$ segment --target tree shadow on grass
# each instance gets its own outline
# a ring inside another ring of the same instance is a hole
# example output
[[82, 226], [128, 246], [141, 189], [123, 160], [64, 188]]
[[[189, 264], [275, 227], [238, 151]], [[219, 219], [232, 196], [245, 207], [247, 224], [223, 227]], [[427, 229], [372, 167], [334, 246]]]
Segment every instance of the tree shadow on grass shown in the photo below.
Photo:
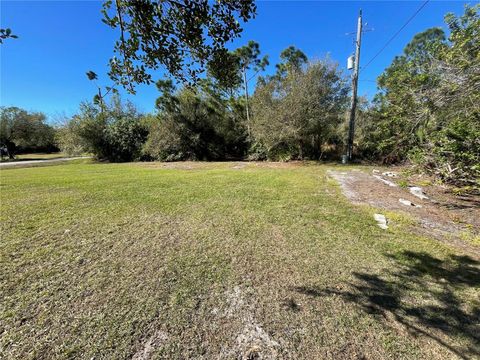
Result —
[[[480, 357], [480, 289], [480, 262], [466, 256], [451, 256], [443, 261], [425, 253], [405, 251], [395, 256], [388, 256], [396, 261], [394, 267], [385, 271], [382, 275], [363, 273], [354, 273], [355, 281], [347, 286], [348, 290], [322, 289], [311, 287], [295, 287], [296, 291], [312, 297], [316, 297], [337, 295], [348, 301], [356, 303], [367, 313], [383, 316], [386, 320], [389, 314], [411, 332], [429, 337], [464, 359]], [[473, 288], [477, 295], [477, 299], [462, 300], [459, 295], [462, 289]]]

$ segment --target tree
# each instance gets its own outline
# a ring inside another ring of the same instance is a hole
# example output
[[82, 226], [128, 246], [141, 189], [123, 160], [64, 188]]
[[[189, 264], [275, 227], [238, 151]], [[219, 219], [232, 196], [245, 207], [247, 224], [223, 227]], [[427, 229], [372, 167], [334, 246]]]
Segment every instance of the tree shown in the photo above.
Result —
[[276, 65], [277, 71], [277, 76], [281, 77], [286, 75], [288, 73], [293, 71], [297, 71], [301, 69], [301, 67], [307, 64], [308, 59], [306, 55], [300, 50], [293, 46], [289, 46], [289, 47], [283, 50], [280, 55], [282, 62]]
[[[247, 122], [247, 126], [248, 136], [251, 137], [250, 124], [249, 101], [248, 82], [267, 66], [269, 64], [267, 55], [260, 59], [260, 51], [259, 44], [253, 41], [249, 41], [247, 45], [242, 47], [235, 50], [234, 54], [238, 59], [239, 68], [242, 75], [243, 79], [245, 94], [245, 105]], [[247, 74], [249, 70], [252, 70], [254, 73], [251, 78], [247, 78]]]
[[348, 87], [346, 79], [338, 70], [336, 65], [326, 61], [311, 63], [304, 67], [294, 66], [286, 67], [281, 76], [274, 76], [267, 79], [257, 87], [253, 99], [253, 108], [256, 115], [252, 125], [252, 133], [257, 142], [266, 147], [267, 156], [272, 159], [289, 159], [293, 158], [302, 159], [306, 158], [317, 159], [321, 158], [326, 145], [333, 145], [337, 140], [337, 128], [343, 121], [345, 109], [348, 104]]
[[106, 99], [109, 94], [118, 94], [118, 91], [114, 87], [106, 86], [104, 92], [102, 92], [102, 87], [97, 84], [98, 76], [96, 73], [90, 70], [90, 71], [86, 72], [86, 75], [89, 80], [93, 82], [97, 88], [97, 94], [95, 94], [93, 98], [93, 102], [94, 104], [99, 106], [102, 111], [105, 107], [105, 103]]
[[120, 29], [120, 37], [113, 49], [120, 57], [113, 57], [110, 62], [110, 77], [117, 83], [127, 88], [130, 92], [134, 92], [134, 83], [152, 83], [152, 77], [148, 70], [155, 70], [162, 66], [173, 76], [182, 81], [196, 81], [208, 62], [216, 58], [216, 66], [221, 66], [221, 58], [218, 54], [223, 53], [225, 44], [239, 35], [242, 30], [239, 20], [246, 22], [254, 16], [256, 9], [254, 0], [211, 1], [205, 0], [114, 0], [106, 0], [103, 5], [103, 20], [108, 26]]
[[70, 119], [65, 119], [63, 123], [58, 127], [56, 135], [56, 141], [61, 151], [65, 154], [71, 156], [77, 156], [86, 153], [88, 150], [88, 143], [82, 138], [80, 130], [81, 124], [81, 117], [75, 116]]
[[242, 83], [242, 75], [239, 58], [235, 52], [224, 49], [215, 54], [212, 60], [207, 66], [207, 76], [213, 84], [217, 87], [219, 91], [224, 92], [227, 96], [231, 98], [235, 97]]
[[431, 132], [435, 130], [439, 121], [436, 111], [436, 106], [432, 97], [432, 90], [438, 86], [440, 79], [431, 69], [431, 60], [439, 50], [447, 45], [444, 31], [438, 28], [432, 28], [418, 34], [405, 46], [403, 54], [394, 58], [393, 63], [378, 77], [378, 85], [380, 92], [375, 96], [374, 106], [367, 117], [372, 124], [366, 124], [363, 130], [367, 130], [363, 139], [365, 141], [361, 146], [365, 154], [373, 155], [385, 163], [391, 163], [404, 160], [409, 152], [415, 147], [422, 146]]
[[436, 108], [436, 115], [439, 119], [437, 129], [428, 140], [424, 149], [420, 150], [422, 166], [447, 182], [453, 183], [480, 194], [480, 43], [480, 4], [475, 6], [465, 6], [464, 14], [458, 17], [453, 14], [446, 14], [445, 21], [448, 25], [450, 32], [447, 46], [440, 48], [431, 62], [431, 71], [439, 78], [438, 85], [431, 90], [430, 96]]
[[0, 107], [0, 145], [6, 147], [10, 157], [13, 158], [16, 153], [30, 151], [53, 151], [57, 150], [55, 143], [55, 129], [46, 123], [46, 116], [42, 113], [31, 113], [25, 110], [15, 107]]
[[162, 80], [157, 83], [157, 87], [161, 91], [161, 95], [157, 100], [156, 105], [158, 110], [157, 119], [151, 123], [150, 132], [147, 142], [144, 148], [144, 153], [152, 159], [165, 161], [186, 160], [222, 160], [230, 158], [241, 158], [246, 152], [246, 138], [243, 119], [239, 119], [242, 115], [243, 106], [239, 105], [235, 98], [225, 98], [215, 85], [207, 79], [196, 86], [186, 87], [177, 90], [170, 80]]

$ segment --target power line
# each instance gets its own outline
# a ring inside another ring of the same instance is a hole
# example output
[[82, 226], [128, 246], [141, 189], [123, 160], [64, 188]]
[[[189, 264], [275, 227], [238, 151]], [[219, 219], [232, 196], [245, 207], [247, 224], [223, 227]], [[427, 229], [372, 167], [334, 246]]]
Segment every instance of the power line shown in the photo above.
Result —
[[416, 11], [405, 23], [385, 44], [368, 62], [365, 66], [362, 67], [362, 71], [366, 69], [383, 51], [398, 35], [418, 14], [427, 4], [430, 0], [426, 0]]

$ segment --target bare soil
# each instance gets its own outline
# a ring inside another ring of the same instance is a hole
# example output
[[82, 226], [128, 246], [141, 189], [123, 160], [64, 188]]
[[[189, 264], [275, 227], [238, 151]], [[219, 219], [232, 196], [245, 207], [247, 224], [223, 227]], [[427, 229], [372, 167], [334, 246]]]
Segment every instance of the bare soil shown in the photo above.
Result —
[[[339, 183], [345, 196], [355, 204], [366, 204], [376, 208], [391, 211], [399, 211], [412, 217], [415, 221], [414, 230], [419, 233], [431, 237], [455, 247], [475, 258], [480, 258], [480, 247], [469, 241], [465, 241], [465, 236], [476, 237], [480, 235], [480, 199], [476, 196], [455, 196], [446, 186], [434, 185], [424, 177], [420, 178], [416, 176], [408, 179], [408, 186], [418, 186], [418, 182], [429, 184], [421, 189], [429, 199], [421, 199], [410, 193], [409, 188], [400, 186], [400, 176], [392, 177], [382, 175], [383, 171], [376, 171], [370, 174], [359, 170], [339, 171], [331, 171], [327, 173]], [[409, 206], [402, 204], [398, 199], [406, 199], [415, 205]], [[396, 185], [397, 186], [389, 186], [388, 181]]]

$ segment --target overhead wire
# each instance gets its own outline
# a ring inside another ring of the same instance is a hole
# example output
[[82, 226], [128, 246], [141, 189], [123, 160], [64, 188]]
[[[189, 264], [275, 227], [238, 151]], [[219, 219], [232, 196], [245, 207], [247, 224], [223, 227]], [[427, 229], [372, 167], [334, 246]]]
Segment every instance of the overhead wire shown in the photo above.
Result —
[[423, 2], [423, 3], [415, 12], [402, 26], [380, 49], [367, 63], [365, 66], [361, 67], [362, 71], [366, 69], [385, 49], [400, 33], [420, 12], [430, 1], [431, 0], [427, 0]]

